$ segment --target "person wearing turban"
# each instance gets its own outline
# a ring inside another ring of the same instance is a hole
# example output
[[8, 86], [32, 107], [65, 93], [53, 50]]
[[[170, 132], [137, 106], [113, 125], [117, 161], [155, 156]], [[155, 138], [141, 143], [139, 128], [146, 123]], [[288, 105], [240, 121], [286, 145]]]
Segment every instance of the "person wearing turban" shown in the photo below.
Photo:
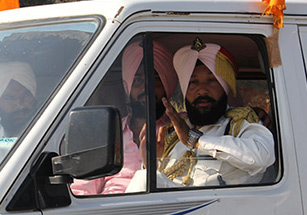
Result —
[[[142, 119], [141, 125], [143, 126], [145, 122], [145, 82], [143, 62], [143, 48], [140, 42], [135, 42], [127, 47], [123, 53], [122, 70], [123, 81], [126, 94], [130, 101], [132, 112], [129, 125], [137, 123], [133, 122], [133, 118], [138, 118]], [[173, 54], [161, 44], [157, 42], [153, 42], [153, 56], [154, 60], [155, 82], [155, 91], [157, 128], [170, 122], [165, 113], [165, 108], [162, 102], [162, 98], [165, 97], [169, 99], [174, 93], [176, 89], [178, 81], [177, 75], [174, 69], [172, 61], [173, 57]], [[137, 86], [141, 78], [142, 81], [141, 86]], [[138, 134], [136, 137], [136, 142], [138, 142]], [[141, 133], [138, 130], [136, 133]]]
[[[160, 188], [164, 187], [233, 185], [234, 184], [259, 183], [266, 169], [275, 162], [273, 136], [269, 130], [258, 122], [257, 114], [250, 108], [236, 108], [230, 109], [227, 103], [228, 94], [236, 95], [235, 77], [237, 68], [234, 59], [226, 49], [216, 44], [204, 43], [197, 37], [193, 44], [181, 48], [175, 53], [173, 62], [184, 98], [187, 111], [187, 118], [182, 118], [164, 97], [163, 102], [166, 108], [166, 113], [171, 120], [171, 124], [164, 126], [164, 131], [159, 133], [158, 144], [163, 145], [164, 149], [162, 154], [156, 156], [161, 157], [157, 173], [157, 186]], [[140, 191], [144, 190], [146, 186], [142, 183], [145, 174], [136, 174], [129, 186], [129, 190]]]
[[186, 106], [188, 119], [185, 120], [179, 117], [175, 110], [164, 97], [163, 101], [166, 107], [166, 112], [173, 124], [177, 139], [170, 135], [164, 139], [165, 149], [159, 169], [164, 177], [180, 186], [197, 186], [243, 184], [260, 182], [266, 169], [275, 162], [273, 136], [269, 130], [259, 122], [257, 115], [251, 107], [242, 107], [230, 109], [227, 104], [228, 94], [236, 95], [236, 63], [230, 53], [224, 48], [216, 44], [204, 43], [197, 37], [192, 46], [185, 46], [176, 52], [173, 60]]
[[30, 119], [30, 117], [34, 109], [36, 102], [35, 98], [36, 92], [36, 81], [35, 76], [29, 64], [22, 62], [0, 62], [0, 132], [0, 160], [8, 151], [12, 147], [18, 136], [26, 124]]
[[0, 113], [1, 121], [0, 119], [1, 127], [1, 137], [15, 136], [19, 134], [21, 128], [28, 119], [29, 115], [32, 111], [34, 107], [35, 103], [36, 87], [36, 80], [33, 72], [31, 67], [27, 63], [21, 62], [8, 62], [6, 63], [0, 63]]
[[[144, 150], [141, 150], [145, 143], [145, 139], [139, 136], [145, 135], [145, 110], [146, 104], [145, 95], [145, 81], [143, 59], [143, 48], [141, 42], [134, 42], [126, 47], [122, 56], [122, 77], [125, 91], [128, 102], [131, 107], [130, 113], [122, 119], [124, 150], [124, 164], [122, 170], [115, 175], [97, 179], [91, 181], [79, 180], [75, 180], [71, 187], [74, 194], [79, 195], [105, 194], [124, 193], [129, 183], [137, 170], [140, 170], [143, 164], [142, 159], [145, 155]], [[172, 63], [173, 58], [173, 54], [161, 44], [157, 42], [153, 42], [153, 57], [155, 76], [156, 117], [156, 122], [157, 130], [170, 122], [168, 118], [165, 114], [165, 108], [162, 102], [162, 97], [171, 98], [177, 87], [178, 79]], [[142, 139], [142, 146], [140, 146], [140, 139]]]

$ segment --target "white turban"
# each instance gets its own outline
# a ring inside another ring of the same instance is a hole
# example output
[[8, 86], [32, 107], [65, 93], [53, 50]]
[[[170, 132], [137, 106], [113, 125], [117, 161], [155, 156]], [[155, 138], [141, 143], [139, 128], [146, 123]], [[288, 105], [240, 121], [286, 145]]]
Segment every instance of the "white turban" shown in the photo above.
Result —
[[196, 65], [197, 60], [200, 60], [213, 74], [224, 90], [227, 95], [229, 94], [230, 90], [233, 92], [234, 96], [236, 95], [235, 82], [236, 65], [233, 58], [227, 50], [218, 45], [209, 43], [202, 43], [202, 48], [198, 50], [191, 48], [191, 46], [186, 46], [180, 49], [175, 53], [173, 63], [178, 76], [179, 81], [184, 98], [185, 97], [191, 76], [193, 72]]
[[9, 62], [5, 63], [0, 63], [0, 98], [7, 87], [11, 80], [15, 80], [31, 92], [31, 93], [35, 98], [36, 92], [36, 79], [32, 69], [29, 64], [22, 62]]

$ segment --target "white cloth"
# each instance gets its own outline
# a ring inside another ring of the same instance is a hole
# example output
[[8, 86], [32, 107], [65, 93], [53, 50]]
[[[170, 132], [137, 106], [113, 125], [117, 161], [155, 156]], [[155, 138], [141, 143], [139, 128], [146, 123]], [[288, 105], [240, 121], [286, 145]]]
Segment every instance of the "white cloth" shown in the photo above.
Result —
[[[270, 131], [260, 124], [244, 122], [240, 131], [236, 138], [229, 135], [223, 135], [227, 126], [229, 119], [222, 117], [215, 125], [204, 126], [200, 129], [204, 134], [199, 140], [199, 148], [193, 150], [198, 158], [192, 172], [191, 177], [193, 179], [192, 186], [219, 185], [219, 181], [217, 180], [217, 176], [220, 175], [227, 185], [232, 184], [238, 184], [255, 183], [260, 182], [265, 171], [269, 166], [273, 164], [275, 160], [274, 147], [274, 140]], [[183, 153], [187, 150], [186, 146], [179, 142], [170, 153], [170, 159], [177, 159], [181, 157]], [[209, 155], [218, 160], [204, 160], [200, 158]], [[173, 180], [175, 183], [182, 184], [182, 176], [181, 176]]]
[[12, 79], [18, 82], [30, 91], [33, 96], [35, 97], [36, 91], [36, 79], [32, 69], [29, 64], [21, 62], [9, 62], [5, 63], [0, 63], [0, 98]]
[[[273, 136], [269, 130], [260, 124], [244, 122], [239, 134], [236, 138], [229, 135], [224, 135], [225, 129], [230, 119], [222, 117], [216, 124], [205, 126], [200, 129], [204, 133], [199, 140], [199, 149], [192, 149], [195, 152], [197, 161], [191, 172], [192, 183], [189, 186], [199, 186], [220, 185], [219, 175], [226, 184], [226, 185], [256, 183], [260, 182], [266, 169], [273, 164], [275, 160]], [[169, 154], [169, 161], [165, 167], [172, 166], [174, 162], [180, 158], [189, 149], [179, 141]], [[172, 181], [166, 177], [157, 174], [157, 187], [173, 187], [175, 183], [179, 187], [183, 186], [182, 179], [187, 174], [186, 172]], [[131, 183], [131, 188], [134, 183], [136, 189], [142, 188], [141, 183], [144, 183], [144, 179], [138, 178], [136, 174]], [[209, 155], [216, 159], [208, 158]]]

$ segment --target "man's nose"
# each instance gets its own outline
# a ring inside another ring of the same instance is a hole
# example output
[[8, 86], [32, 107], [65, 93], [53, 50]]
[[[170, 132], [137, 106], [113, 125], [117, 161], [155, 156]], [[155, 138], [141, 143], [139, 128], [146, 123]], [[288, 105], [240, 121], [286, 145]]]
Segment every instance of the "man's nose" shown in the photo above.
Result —
[[15, 107], [16, 110], [21, 110], [25, 108], [26, 108], [27, 104], [27, 102], [25, 98], [20, 98], [16, 100]]
[[143, 94], [145, 91], [145, 85], [143, 85], [140, 87], [140, 90]]
[[25, 103], [19, 102], [17, 104], [16, 102], [15, 108], [16, 110], [20, 110], [24, 109], [25, 105], [23, 104]]
[[197, 96], [203, 96], [208, 95], [208, 86], [207, 88], [206, 84], [202, 84], [198, 86], [197, 92]]

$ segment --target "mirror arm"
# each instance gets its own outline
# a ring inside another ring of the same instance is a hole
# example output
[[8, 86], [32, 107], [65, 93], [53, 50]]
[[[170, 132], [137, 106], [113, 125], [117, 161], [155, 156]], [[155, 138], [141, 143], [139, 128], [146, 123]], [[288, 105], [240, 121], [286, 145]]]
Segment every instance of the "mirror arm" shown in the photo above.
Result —
[[53, 184], [68, 184], [73, 183], [73, 178], [69, 175], [58, 175], [54, 176], [51, 176], [47, 178], [48, 182], [46, 183]]

